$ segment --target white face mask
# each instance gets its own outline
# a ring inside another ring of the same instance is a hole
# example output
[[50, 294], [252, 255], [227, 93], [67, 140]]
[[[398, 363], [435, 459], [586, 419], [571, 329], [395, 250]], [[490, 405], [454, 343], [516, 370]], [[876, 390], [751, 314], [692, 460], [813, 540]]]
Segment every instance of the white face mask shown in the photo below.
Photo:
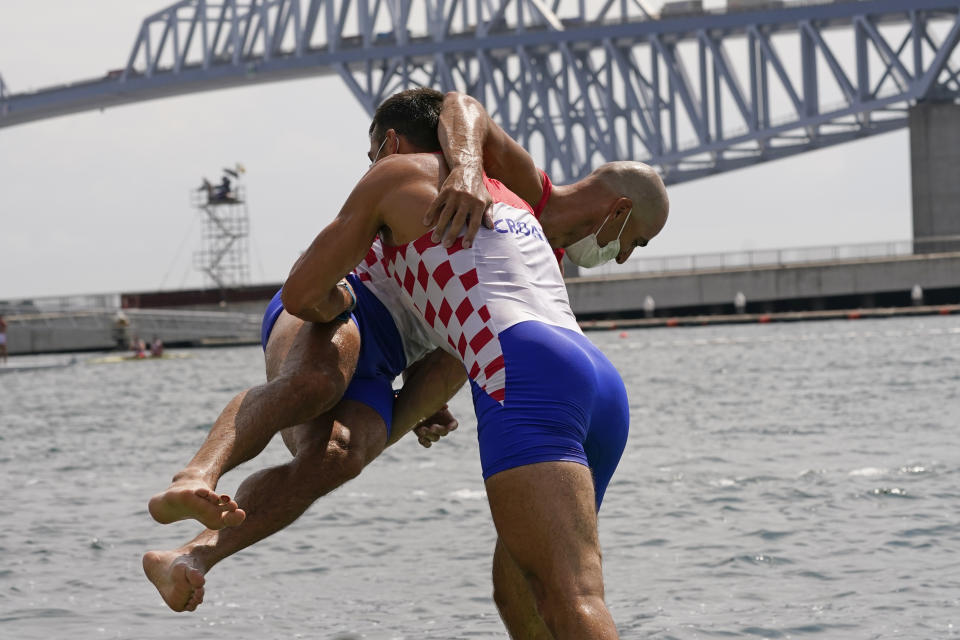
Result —
[[566, 248], [566, 254], [574, 264], [586, 268], [592, 268], [616, 258], [620, 251], [620, 237], [632, 212], [632, 207], [626, 216], [616, 239], [601, 248], [596, 238], [610, 216], [609, 214], [595, 232], [577, 241]]

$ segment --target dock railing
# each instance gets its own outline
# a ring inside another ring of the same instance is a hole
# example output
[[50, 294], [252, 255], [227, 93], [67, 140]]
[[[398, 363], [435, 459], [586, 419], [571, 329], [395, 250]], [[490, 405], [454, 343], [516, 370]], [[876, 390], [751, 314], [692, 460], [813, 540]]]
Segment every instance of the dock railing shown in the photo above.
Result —
[[613, 262], [591, 269], [579, 269], [579, 277], [600, 277], [614, 275], [683, 273], [703, 271], [736, 270], [753, 268], [891, 258], [949, 251], [960, 251], [960, 235], [954, 235], [905, 240], [825, 246], [745, 250], [741, 251], [647, 257], [642, 256], [642, 249], [636, 249], [632, 257], [622, 266]]
[[[703, 271], [733, 270], [794, 265], [881, 259], [950, 252], [960, 252], [960, 234], [904, 240], [824, 246], [750, 250], [682, 255], [644, 257], [642, 248], [635, 250], [632, 258], [622, 265], [611, 262], [592, 269], [580, 268], [578, 274], [567, 272], [567, 277], [595, 277], [687, 273]], [[68, 311], [121, 310], [121, 294], [113, 293], [0, 300], [0, 315], [33, 314]], [[178, 311], [186, 315], [215, 317], [224, 312], [211, 311]]]

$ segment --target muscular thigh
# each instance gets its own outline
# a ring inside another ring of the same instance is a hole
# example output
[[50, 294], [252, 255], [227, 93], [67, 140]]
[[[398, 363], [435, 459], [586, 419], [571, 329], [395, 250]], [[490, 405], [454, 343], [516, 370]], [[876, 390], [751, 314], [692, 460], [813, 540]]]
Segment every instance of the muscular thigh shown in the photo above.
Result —
[[602, 576], [593, 485], [589, 469], [578, 463], [561, 461], [539, 463], [513, 468], [486, 479], [486, 489], [494, 522], [500, 539], [522, 570], [552, 584], [573, 588], [584, 586], [596, 587], [597, 580], [602, 585]]
[[346, 388], [356, 368], [361, 342], [359, 331], [353, 322], [312, 323], [301, 320], [284, 311], [278, 317], [265, 348], [266, 375], [268, 382], [281, 377], [294, 380], [308, 392], [313, 385], [327, 385], [326, 392], [335, 392], [338, 398]]

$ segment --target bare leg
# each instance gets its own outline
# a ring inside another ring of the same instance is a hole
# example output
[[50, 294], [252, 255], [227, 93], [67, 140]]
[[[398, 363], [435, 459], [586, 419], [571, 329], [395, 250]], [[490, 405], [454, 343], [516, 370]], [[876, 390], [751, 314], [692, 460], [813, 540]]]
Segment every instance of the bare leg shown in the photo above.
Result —
[[618, 633], [605, 604], [593, 485], [589, 468], [573, 462], [545, 462], [510, 469], [491, 476], [486, 482], [488, 498], [500, 541], [526, 577], [536, 601], [539, 613], [556, 640], [612, 640], [618, 638]]
[[493, 569], [494, 601], [511, 638], [515, 640], [553, 640], [553, 636], [547, 628], [537, 609], [537, 604], [526, 577], [498, 538], [494, 554]]
[[195, 569], [202, 577], [219, 561], [287, 526], [299, 517], [315, 500], [357, 476], [365, 466], [382, 452], [386, 441], [386, 430], [382, 420], [377, 413], [365, 405], [348, 400], [342, 400], [333, 411], [309, 423], [284, 432], [284, 439], [295, 455], [291, 462], [254, 473], [243, 482], [237, 491], [237, 500], [247, 511], [247, 518], [238, 526], [216, 530], [208, 529], [178, 550], [148, 552], [144, 557], [145, 573], [174, 611], [190, 587], [182, 575], [181, 565]]
[[320, 324], [306, 323], [284, 312], [278, 318], [265, 352], [268, 383], [244, 391], [233, 398], [215, 422], [207, 438], [189, 464], [174, 476], [172, 485], [149, 501], [149, 510], [155, 520], [164, 524], [193, 517], [212, 530], [238, 525], [246, 515], [229, 497], [216, 494], [215, 489], [222, 474], [260, 453], [274, 435], [283, 429], [307, 422], [332, 408], [341, 397], [355, 369], [360, 345], [359, 333], [353, 322]]

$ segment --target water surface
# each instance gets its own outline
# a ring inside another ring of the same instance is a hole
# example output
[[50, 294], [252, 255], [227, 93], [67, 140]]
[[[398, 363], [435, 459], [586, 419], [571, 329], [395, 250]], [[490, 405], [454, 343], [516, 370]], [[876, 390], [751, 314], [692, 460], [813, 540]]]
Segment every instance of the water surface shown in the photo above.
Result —
[[[960, 318], [933, 317], [793, 324], [657, 329], [589, 334], [622, 372], [631, 400], [631, 439], [600, 513], [608, 602], [624, 638], [691, 639], [732, 638], [927, 639], [960, 637], [960, 450], [956, 436], [960, 418]], [[238, 391], [262, 380], [262, 355], [258, 348], [191, 350], [189, 359], [94, 365], [87, 353], [71, 368], [0, 376], [0, 639], [359, 638], [378, 640], [506, 637], [490, 597], [489, 565], [494, 538], [483, 491], [470, 399], [462, 392], [452, 404], [463, 426], [448, 439], [426, 451], [409, 439], [381, 456], [360, 478], [320, 501], [291, 528], [220, 564], [208, 576], [205, 601], [195, 613], [172, 614], [140, 572], [140, 555], [147, 549], [176, 547], [199, 530], [195, 523], [155, 524], [146, 513], [146, 502], [193, 453], [222, 406]], [[275, 441], [260, 458], [226, 475], [220, 489], [232, 493], [246, 473], [286, 459], [284, 447]], [[12, 362], [55, 361], [54, 356]]]

